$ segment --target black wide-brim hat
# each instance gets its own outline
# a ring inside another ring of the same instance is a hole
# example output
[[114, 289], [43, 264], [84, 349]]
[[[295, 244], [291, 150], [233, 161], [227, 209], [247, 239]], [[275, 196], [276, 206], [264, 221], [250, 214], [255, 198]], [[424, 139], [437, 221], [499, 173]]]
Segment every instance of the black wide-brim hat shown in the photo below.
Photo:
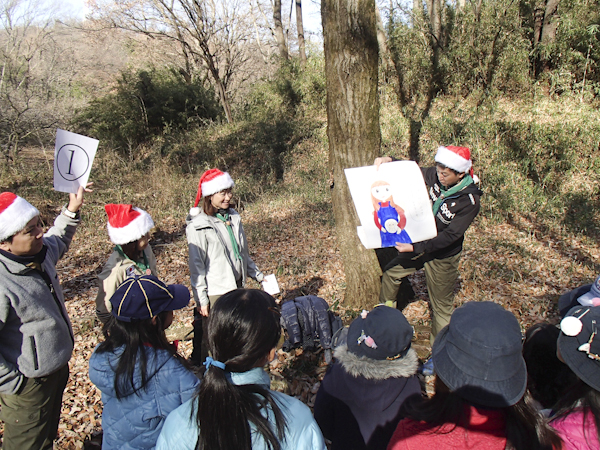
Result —
[[[596, 357], [600, 357], [600, 334], [595, 335], [592, 339], [593, 331], [600, 332], [600, 307], [593, 307], [580, 306], [570, 309], [561, 323], [561, 332], [558, 339], [558, 347], [562, 358], [572, 371], [585, 383], [596, 390], [600, 392], [600, 360], [595, 359], [588, 357], [588, 352], [592, 355]], [[581, 324], [580, 332], [570, 336], [565, 334], [565, 330], [568, 334], [570, 331], [563, 326], [563, 323], [568, 317], [577, 318]], [[591, 343], [587, 353], [584, 349], [580, 350], [580, 347], [591, 341]]]
[[516, 404], [524, 395], [527, 384], [527, 374], [525, 362], [522, 356], [522, 336], [519, 324], [515, 316], [497, 304], [490, 302], [470, 302], [455, 310], [451, 317], [449, 324], [440, 331], [435, 340], [432, 354], [435, 372], [451, 391], [455, 392], [470, 403], [495, 408], [506, 407]]

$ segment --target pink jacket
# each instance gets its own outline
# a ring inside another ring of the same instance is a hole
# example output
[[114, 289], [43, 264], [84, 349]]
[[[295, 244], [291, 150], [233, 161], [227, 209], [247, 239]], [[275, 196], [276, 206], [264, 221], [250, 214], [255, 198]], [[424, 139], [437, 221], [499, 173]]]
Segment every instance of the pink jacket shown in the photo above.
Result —
[[563, 441], [563, 450], [600, 450], [600, 444], [593, 414], [590, 412], [584, 415], [584, 410], [579, 408], [574, 410], [566, 416], [558, 418], [549, 423], [557, 432]]
[[499, 411], [480, 409], [470, 406], [470, 421], [468, 429], [452, 424], [446, 424], [439, 426], [404, 418], [399, 423], [388, 446], [387, 450], [411, 450], [424, 449], [447, 450], [465, 450], [469, 449], [486, 450], [504, 450], [506, 445], [504, 412]]

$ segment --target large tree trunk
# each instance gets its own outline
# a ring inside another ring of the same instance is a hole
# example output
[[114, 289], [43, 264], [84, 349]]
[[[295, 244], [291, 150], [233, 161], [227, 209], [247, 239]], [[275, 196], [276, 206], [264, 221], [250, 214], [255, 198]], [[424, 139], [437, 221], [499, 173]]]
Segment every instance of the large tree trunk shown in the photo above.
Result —
[[345, 302], [356, 307], [371, 306], [378, 302], [380, 286], [380, 271], [375, 253], [363, 247], [355, 230], [359, 222], [348, 188], [344, 173], [345, 168], [369, 165], [379, 153], [381, 139], [379, 122], [378, 79], [378, 49], [374, 0], [322, 0], [321, 6], [323, 29], [327, 95], [327, 108], [330, 170], [333, 178], [332, 201], [336, 224], [338, 241], [344, 265], [346, 280]]
[[281, 10], [282, 7], [281, 0], [274, 0], [273, 5], [274, 31], [277, 44], [280, 56], [284, 60], [288, 61], [289, 56], [285, 39], [285, 35], [283, 29]]
[[301, 0], [295, 0], [296, 8], [296, 17], [298, 37], [299, 54], [301, 63], [301, 66], [305, 64], [307, 59], [306, 55], [304, 33], [303, 25], [302, 8], [302, 4]]

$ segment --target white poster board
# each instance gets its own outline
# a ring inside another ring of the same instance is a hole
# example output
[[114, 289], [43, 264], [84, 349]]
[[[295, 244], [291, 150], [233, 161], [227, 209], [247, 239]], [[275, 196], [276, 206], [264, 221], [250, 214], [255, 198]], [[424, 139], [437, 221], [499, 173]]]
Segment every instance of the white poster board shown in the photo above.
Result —
[[57, 129], [54, 160], [54, 189], [57, 191], [71, 193], [77, 193], [79, 186], [85, 187], [88, 181], [94, 158], [99, 144], [98, 140], [63, 130]]
[[361, 223], [357, 230], [358, 236], [366, 249], [392, 247], [398, 242], [405, 243], [413, 243], [433, 238], [437, 235], [435, 220], [424, 180], [420, 169], [414, 161], [398, 161], [379, 165], [379, 170], [374, 166], [344, 169], [354, 204]]

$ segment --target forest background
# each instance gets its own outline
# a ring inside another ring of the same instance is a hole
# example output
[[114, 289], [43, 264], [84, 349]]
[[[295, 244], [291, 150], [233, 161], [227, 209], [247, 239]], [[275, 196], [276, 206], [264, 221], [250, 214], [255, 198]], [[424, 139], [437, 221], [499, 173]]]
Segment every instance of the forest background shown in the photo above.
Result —
[[[276, 273], [282, 289], [281, 300], [309, 294], [323, 297], [347, 322], [377, 300], [348, 294], [345, 272], [331, 202], [332, 173], [327, 130], [325, 63], [321, 34], [303, 33], [300, 2], [216, 0], [175, 0], [89, 1], [86, 19], [73, 19], [57, 4], [32, 0], [0, 0], [0, 189], [13, 191], [36, 205], [49, 225], [65, 199], [51, 189], [55, 128], [65, 129], [101, 139], [91, 176], [96, 191], [86, 198], [83, 223], [60, 270], [77, 339], [65, 398], [59, 448], [82, 448], [86, 439], [100, 428], [101, 403], [99, 393], [87, 378], [87, 360], [102, 333], [93, 316], [97, 275], [111, 251], [103, 205], [110, 202], [132, 203], [150, 212], [157, 226], [152, 242], [163, 280], [189, 285], [184, 219], [194, 199], [200, 173], [213, 166], [230, 172], [235, 180], [236, 207], [242, 214], [253, 258], [265, 273]], [[493, 300], [517, 315], [524, 329], [538, 320], [556, 321], [556, 299], [566, 290], [592, 281], [600, 271], [599, 220], [600, 207], [600, 4], [599, 0], [418, 1], [387, 0], [376, 4], [379, 58], [378, 92], [381, 148], [368, 150], [431, 165], [438, 144], [470, 146], [484, 194], [481, 213], [467, 234], [456, 301]], [[323, 370], [316, 355], [300, 352], [281, 354], [270, 370], [279, 387], [311, 405]], [[425, 357], [429, 319], [424, 278], [412, 276], [417, 298], [404, 312], [417, 331], [416, 345]], [[192, 322], [190, 305], [169, 332], [184, 339]], [[365, 0], [330, 0], [339, 5], [360, 6]], [[189, 340], [182, 341], [182, 353], [189, 353]]]

